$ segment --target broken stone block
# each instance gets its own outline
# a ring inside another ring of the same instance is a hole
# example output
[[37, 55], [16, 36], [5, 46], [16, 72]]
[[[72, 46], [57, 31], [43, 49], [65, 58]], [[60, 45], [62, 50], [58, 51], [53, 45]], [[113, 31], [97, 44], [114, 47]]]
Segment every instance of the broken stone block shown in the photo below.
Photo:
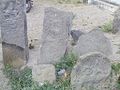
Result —
[[110, 87], [111, 83], [108, 79], [110, 77], [111, 73], [111, 65], [110, 61], [107, 57], [102, 54], [98, 52], [91, 52], [91, 53], [83, 55], [84, 56], [81, 56], [79, 60], [73, 69], [71, 75], [71, 83], [73, 87], [73, 90], [110, 90], [109, 85]]
[[32, 76], [34, 80], [35, 81], [39, 83], [40, 84], [44, 84], [47, 80], [49, 83], [53, 83], [56, 79], [55, 68], [53, 65], [47, 64], [40, 64], [42, 65], [37, 65], [33, 67], [32, 72]]
[[42, 45], [40, 49], [40, 58], [38, 62], [39, 63], [49, 64], [51, 63], [53, 64], [59, 61], [61, 57], [63, 57], [65, 53], [67, 48], [68, 38], [72, 24], [72, 22], [73, 14], [69, 12], [60, 11], [60, 10], [50, 7], [46, 8], [45, 10], [44, 23], [43, 28], [42, 41]]
[[[26, 6], [25, 1], [27, 0], [1, 0], [0, 3], [0, 16], [1, 14], [0, 22], [3, 44], [3, 53], [4, 63], [7, 64], [12, 64], [13, 66], [13, 62], [16, 66], [20, 67], [28, 61], [28, 48], [27, 31], [27, 27], [26, 16], [25, 7], [26, 9], [25, 4]], [[20, 66], [19, 64], [20, 61]]]

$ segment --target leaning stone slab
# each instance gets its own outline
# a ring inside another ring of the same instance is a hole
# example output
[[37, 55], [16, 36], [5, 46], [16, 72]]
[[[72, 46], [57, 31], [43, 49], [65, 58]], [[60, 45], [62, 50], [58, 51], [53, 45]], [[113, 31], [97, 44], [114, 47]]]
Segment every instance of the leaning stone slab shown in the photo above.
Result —
[[73, 87], [73, 90], [110, 90], [109, 85], [110, 87], [111, 82], [107, 79], [110, 77], [111, 71], [111, 65], [110, 61], [107, 57], [100, 53], [96, 52], [91, 52], [93, 53], [86, 54], [80, 57], [79, 61], [78, 62], [73, 69], [71, 75], [71, 83]]
[[51, 63], [55, 63], [59, 61], [61, 57], [63, 57], [66, 51], [67, 46], [68, 38], [70, 31], [72, 23], [72, 19], [73, 17], [72, 13], [68, 12], [61, 11], [57, 9], [50, 7], [46, 8], [45, 10], [44, 23], [43, 28], [42, 41], [42, 45], [40, 49], [40, 60], [37, 62], [47, 64]]
[[47, 81], [51, 83], [53, 83], [56, 79], [55, 71], [55, 67], [53, 65], [47, 64], [39, 64], [41, 65], [37, 65], [33, 67], [32, 72], [32, 76], [34, 80], [35, 81], [39, 83], [39, 84], [43, 84]]
[[111, 32], [115, 33], [113, 34], [120, 33], [120, 8], [115, 12], [114, 16], [113, 25], [113, 31]]
[[[26, 16], [25, 7], [26, 9], [25, 4], [26, 6], [25, 1], [27, 0], [0, 0], [0, 13], [1, 17], [0, 22], [2, 37], [3, 43], [3, 56], [5, 64], [17, 64], [18, 68], [19, 67], [25, 63], [28, 59], [28, 47], [27, 43], [28, 45], [27, 38], [27, 29]], [[19, 64], [20, 61], [20, 66]]]
[[90, 31], [90, 32], [79, 37], [79, 39], [77, 45], [73, 48], [73, 52], [77, 55], [79, 56], [92, 52], [100, 52], [104, 54], [104, 55], [108, 55], [107, 56], [112, 54], [112, 51], [111, 44], [108, 38], [106, 38], [102, 32], [98, 30], [92, 30], [94, 31]]

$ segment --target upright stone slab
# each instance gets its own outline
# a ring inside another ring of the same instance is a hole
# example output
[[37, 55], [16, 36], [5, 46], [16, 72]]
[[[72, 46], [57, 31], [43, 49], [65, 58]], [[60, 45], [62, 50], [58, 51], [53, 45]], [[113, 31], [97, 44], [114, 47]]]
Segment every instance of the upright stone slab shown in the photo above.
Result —
[[25, 1], [27, 0], [0, 0], [0, 12], [1, 18], [0, 20], [1, 24], [0, 22], [2, 36], [3, 44], [3, 53], [4, 63], [7, 64], [11, 64], [16, 67], [21, 67], [28, 59], [28, 49], [27, 34], [27, 30], [26, 15], [25, 4], [26, 6]]
[[61, 57], [63, 57], [66, 51], [68, 38], [68, 35], [70, 32], [71, 27], [72, 23], [73, 14], [69, 12], [60, 11], [60, 10], [50, 7], [46, 8], [45, 10], [44, 23], [43, 28], [42, 43], [42, 45], [40, 51], [40, 60], [37, 62], [45, 64], [55, 63], [59, 61]]
[[108, 56], [112, 54], [112, 51], [111, 44], [108, 38], [104, 36], [104, 35], [101, 31], [97, 30], [92, 30], [94, 31], [91, 31], [88, 33], [81, 36], [80, 37], [77, 44], [73, 49], [74, 53], [79, 56], [92, 52], [99, 52], [103, 53], [103, 54]]
[[114, 16], [113, 25], [113, 31], [111, 31], [115, 34], [119, 32], [120, 34], [120, 8], [115, 12]]
[[71, 83], [73, 87], [73, 90], [110, 90], [109, 86], [110, 88], [111, 86], [111, 81], [110, 83], [109, 79], [111, 72], [111, 65], [110, 61], [107, 57], [102, 54], [98, 52], [91, 52], [93, 53], [86, 54], [80, 57], [79, 61], [78, 62], [73, 69], [71, 75]]

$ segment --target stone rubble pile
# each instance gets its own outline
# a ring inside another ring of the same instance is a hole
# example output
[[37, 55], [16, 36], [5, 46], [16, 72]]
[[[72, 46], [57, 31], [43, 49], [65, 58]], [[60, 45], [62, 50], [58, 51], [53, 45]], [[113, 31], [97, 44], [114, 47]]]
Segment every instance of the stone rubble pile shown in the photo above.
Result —
[[[71, 51], [66, 49], [71, 48], [71, 50], [74, 54], [78, 56], [79, 58], [71, 73], [71, 83], [73, 90], [90, 90], [90, 88], [94, 88], [98, 90], [110, 90], [109, 88], [110, 84], [111, 64], [110, 60], [108, 56], [112, 55], [112, 51], [111, 44], [109, 40], [109, 39], [104, 36], [104, 33], [97, 29], [91, 31], [87, 33], [84, 33], [78, 30], [71, 30], [72, 25], [73, 13], [69, 12], [65, 12], [51, 7], [47, 7], [46, 9], [45, 7], [45, 12], [43, 25], [42, 38], [42, 45], [40, 48], [40, 52], [39, 56], [40, 58], [35, 66], [32, 67], [32, 76], [34, 80], [40, 83], [44, 83], [44, 81], [48, 81], [52, 84], [56, 79], [56, 72], [54, 64], [60, 62], [61, 57], [65, 56], [65, 54], [70, 53], [70, 52]], [[29, 55], [27, 35], [27, 26], [25, 8], [25, 0], [13, 0], [1, 0], [0, 3], [0, 22], [1, 38], [2, 40], [0, 45], [2, 49], [0, 54], [0, 59], [3, 61], [0, 61], [0, 65], [4, 63], [5, 64], [10, 64], [14, 67], [17, 68], [21, 68], [29, 59]], [[115, 33], [120, 31], [120, 15], [119, 10], [118, 10], [115, 17], [113, 26], [115, 31], [112, 31]], [[69, 39], [71, 35], [72, 39], [75, 43], [73, 47], [69, 40]], [[1, 58], [2, 56], [2, 51], [3, 53], [3, 59]], [[1, 72], [0, 74], [0, 78], [2, 76]], [[7, 89], [1, 89], [4, 90], [9, 90]], [[3, 82], [0, 82], [0, 86], [1, 84]]]

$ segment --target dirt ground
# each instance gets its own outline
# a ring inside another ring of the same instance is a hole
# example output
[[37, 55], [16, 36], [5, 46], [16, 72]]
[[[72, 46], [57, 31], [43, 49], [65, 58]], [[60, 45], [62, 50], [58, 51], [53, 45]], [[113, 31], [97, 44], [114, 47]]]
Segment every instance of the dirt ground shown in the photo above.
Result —
[[[43, 26], [44, 12], [44, 8], [47, 7], [54, 7], [64, 11], [68, 11], [73, 12], [73, 13], [75, 17], [73, 21], [73, 25], [72, 29], [79, 30], [84, 31], [82, 32], [87, 32], [99, 26], [101, 26], [105, 24], [105, 23], [111, 21], [109, 20], [113, 20], [113, 13], [110, 12], [106, 10], [100, 9], [97, 7], [93, 5], [86, 5], [78, 4], [80, 5], [74, 4], [76, 5], [68, 4], [58, 4], [51, 2], [40, 0], [33, 0], [33, 7], [31, 11], [27, 14], [28, 26], [28, 35], [29, 43], [30, 43], [32, 39], [35, 46], [35, 48], [31, 50], [30, 51], [30, 59], [28, 65], [32, 65], [37, 64], [37, 60], [39, 60], [39, 54], [41, 42], [41, 38]], [[119, 34], [115, 35], [106, 33], [104, 34], [110, 39], [112, 46], [113, 51], [113, 55], [111, 56], [110, 57], [112, 61], [120, 61], [120, 36]]]

